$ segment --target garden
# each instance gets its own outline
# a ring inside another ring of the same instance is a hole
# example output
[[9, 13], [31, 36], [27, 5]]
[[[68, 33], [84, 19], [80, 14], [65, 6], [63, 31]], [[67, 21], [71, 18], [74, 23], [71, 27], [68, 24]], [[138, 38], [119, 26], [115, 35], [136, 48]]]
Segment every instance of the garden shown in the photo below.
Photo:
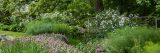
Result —
[[158, 0], [0, 0], [0, 53], [159, 53], [160, 51], [160, 1]]

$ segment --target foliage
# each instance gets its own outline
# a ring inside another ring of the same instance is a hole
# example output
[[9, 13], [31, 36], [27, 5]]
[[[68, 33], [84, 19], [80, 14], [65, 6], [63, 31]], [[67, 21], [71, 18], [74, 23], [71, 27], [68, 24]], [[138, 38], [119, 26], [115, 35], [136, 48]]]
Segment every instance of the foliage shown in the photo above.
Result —
[[29, 23], [26, 25], [26, 33], [30, 34], [34, 34], [47, 33], [51, 33], [52, 31], [52, 23], [43, 21], [33, 21]]
[[109, 35], [108, 39], [105, 40], [101, 43], [104, 43], [104, 46], [112, 52], [118, 53], [117, 52], [119, 53], [128, 52], [132, 49], [130, 48], [132, 48], [137, 45], [134, 44], [138, 44], [136, 43], [140, 44], [137, 46], [140, 46], [140, 48], [143, 47], [145, 42], [147, 41], [151, 41], [156, 43], [157, 42], [160, 40], [160, 36], [159, 35], [160, 31], [152, 28], [142, 27], [126, 27], [122, 29], [117, 29], [116, 31], [109, 34], [107, 35]]
[[[87, 17], [92, 15], [90, 14], [93, 13], [93, 10], [89, 3], [89, 1], [85, 0], [74, 0], [72, 1], [74, 2], [67, 6], [69, 7], [66, 8], [69, 8], [65, 11], [72, 13], [74, 17], [76, 17], [80, 19], [86, 18], [87, 15]], [[84, 18], [84, 16], [85, 16], [85, 17]]]
[[101, 47], [99, 43], [102, 41], [100, 40], [95, 40], [97, 39], [90, 41], [88, 41], [88, 42], [84, 44], [85, 43], [80, 43], [76, 45], [76, 49], [77, 48], [81, 51], [85, 53], [94, 53], [96, 48], [99, 47]]
[[10, 20], [13, 22], [7, 26], [11, 27], [9, 29], [9, 31], [22, 32], [24, 31], [25, 26], [29, 21], [30, 23], [30, 19], [23, 18], [16, 16], [12, 16]]
[[11, 20], [14, 21], [10, 24], [8, 25], [1, 23], [3, 24], [0, 24], [1, 27], [0, 28], [1, 30], [10, 31], [19, 32], [23, 32], [24, 28], [25, 28], [25, 24], [26, 24], [30, 21], [26, 19], [21, 20], [15, 19], [13, 20], [15, 21]]
[[[82, 44], [78, 45], [77, 47], [81, 50], [85, 52], [87, 51], [85, 50], [89, 50], [90, 53], [95, 49], [94, 44], [92, 46], [92, 43], [87, 44], [83, 44], [85, 41], [85, 43], [96, 38], [96, 41], [99, 37], [102, 38], [108, 36], [109, 39], [107, 39], [103, 42], [107, 43], [105, 45], [108, 51], [119, 52], [126, 52], [137, 53], [141, 50], [144, 45], [144, 42], [149, 41], [157, 42], [160, 39], [158, 35], [159, 31], [152, 28], [147, 29], [147, 27], [132, 27], [134, 28], [127, 27], [122, 29], [118, 29], [126, 26], [134, 26], [133, 20], [128, 19], [131, 17], [132, 19], [132, 15], [145, 16], [151, 15], [152, 16], [160, 16], [159, 14], [160, 10], [160, 1], [158, 0], [107, 0], [102, 0], [105, 8], [105, 10], [101, 12], [95, 12], [94, 6], [96, 6], [98, 0], [0, 0], [0, 30], [6, 30], [4, 31], [0, 31], [0, 33], [9, 34], [13, 35], [14, 36], [25, 35], [27, 34], [19, 33], [14, 33], [17, 32], [22, 32], [24, 31], [29, 34], [36, 35], [34, 34], [49, 33], [58, 33], [68, 35], [69, 40], [72, 44], [76, 45], [81, 42]], [[152, 18], [147, 20], [147, 22], [151, 22], [149, 21], [153, 19]], [[108, 32], [113, 32], [109, 35]], [[84, 31], [83, 34], [79, 32]], [[15, 32], [10, 32], [10, 31], [14, 31]], [[142, 22], [141, 19], [140, 22]], [[114, 30], [117, 29], [119, 30], [115, 30], [117, 31]], [[79, 27], [80, 29], [77, 28]], [[105, 42], [108, 41], [110, 42]]]
[[[53, 15], [56, 14], [59, 16], [56, 16], [55, 20], [57, 20], [61, 22], [61, 21], [67, 23], [74, 25], [83, 25], [84, 19], [92, 16], [93, 12], [94, 13], [92, 8], [91, 7], [89, 3], [89, 1], [85, 0], [53, 0], [55, 1], [51, 0], [2, 0], [2, 2], [0, 2], [0, 20], [1, 18], [0, 22], [6, 26], [7, 26], [6, 28], [4, 27], [5, 30], [10, 31], [15, 31], [22, 32], [24, 29], [24, 25], [26, 25], [26, 21], [24, 20], [27, 20], [27, 22], [31, 20], [36, 19], [40, 17], [43, 17], [47, 15], [51, 16], [55, 16]], [[79, 7], [80, 6], [82, 7]]]
[[160, 11], [160, 1], [157, 1], [156, 11], [156, 15], [157, 13], [159, 17], [160, 15], [160, 14], [158, 14]]
[[[12, 19], [13, 19], [12, 16], [16, 16], [22, 18], [20, 19], [25, 18], [26, 12], [25, 13], [26, 9], [22, 9], [26, 7], [25, 5], [27, 1], [23, 0], [1, 0], [0, 5], [0, 16], [1, 20], [0, 21], [1, 22], [5, 24], [11, 24], [12, 22], [11, 18]], [[24, 7], [23, 8], [23, 6], [24, 6]]]
[[3, 46], [5, 47], [1, 47], [0, 51], [1, 50], [0, 52], [3, 53], [47, 53], [47, 50], [44, 46], [36, 44], [37, 43], [29, 42], [23, 42], [17, 41], [16, 44], [8, 45]]
[[[75, 16], [80, 16], [84, 14], [84, 15], [88, 15], [86, 14], [91, 12], [91, 7], [87, 2], [86, 0], [40, 0], [36, 1], [31, 2], [30, 6], [29, 4], [29, 9], [30, 15], [38, 15], [42, 13], [49, 13], [55, 11], [65, 12], [66, 10], [66, 12], [75, 14]], [[80, 6], [82, 6], [84, 7], [76, 8]], [[80, 13], [80, 12], [84, 12], [85, 13]]]
[[24, 30], [24, 24], [23, 23], [19, 24], [15, 23], [15, 24], [8, 25], [2, 24], [0, 24], [1, 28], [0, 26], [0, 30], [8, 31], [21, 32]]
[[68, 34], [74, 31], [71, 30], [74, 28], [66, 24], [54, 24], [53, 27], [53, 32], [56, 33]]
[[66, 23], [71, 24], [75, 22], [72, 18], [72, 15], [68, 16], [70, 15], [67, 15], [67, 12], [63, 12], [55, 11], [56, 12], [48, 13], [44, 13], [39, 15], [38, 18], [38, 19], [43, 20], [52, 20], [52, 21]]
[[142, 16], [146, 16], [150, 14], [154, 14], [154, 12], [156, 12], [157, 1], [155, 0], [124, 0], [126, 1], [122, 0], [102, 0], [104, 1], [104, 5], [106, 9], [110, 9], [110, 8], [114, 9], [118, 9], [121, 13], [125, 13], [126, 12], [130, 14], [131, 12], [131, 14], [133, 13], [136, 14], [134, 13], [139, 14]]
[[1, 28], [0, 26], [0, 30], [8, 30], [9, 26], [8, 25], [0, 24]]
[[22, 22], [28, 19], [26, 19], [27, 15], [26, 17], [27, 13], [26, 15], [26, 9], [23, 9], [27, 6], [25, 4], [27, 3], [24, 3], [28, 1], [20, 0], [1, 0], [0, 5], [1, 6], [0, 9], [0, 22], [9, 28], [4, 28], [5, 30], [14, 31], [22, 32], [24, 27], [24, 22]]
[[159, 53], [160, 51], [160, 45], [158, 44], [156, 44], [152, 42], [147, 42], [147, 43], [144, 47], [144, 53]]
[[66, 24], [60, 23], [54, 23], [49, 21], [41, 20], [42, 21], [38, 20], [37, 21], [33, 21], [27, 24], [26, 27], [26, 33], [31, 34], [35, 34], [33, 35], [37, 34], [48, 33], [59, 33], [66, 34], [72, 32], [72, 27]]
[[[97, 41], [96, 39], [91, 41], [90, 41], [86, 43], [85, 44], [80, 42], [77, 44], [75, 46], [78, 51], [79, 52], [75, 52], [78, 53], [94, 53], [97, 46], [98, 48], [99, 46], [99, 42], [101, 41]], [[66, 50], [62, 48], [61, 53], [66, 53], [64, 52], [73, 53], [74, 52], [75, 53], [74, 51]]]
[[128, 25], [132, 25], [132, 23], [130, 23], [130, 21], [127, 16], [126, 18], [124, 15], [119, 15], [121, 14], [117, 11], [113, 10], [107, 10], [105, 11], [104, 11], [98, 14], [94, 17], [90, 19], [87, 19], [89, 20], [85, 22], [87, 29], [91, 31], [89, 32], [95, 33], [99, 33], [97, 34], [103, 35], [104, 33], [114, 31], [114, 29], [120, 28], [125, 26]]

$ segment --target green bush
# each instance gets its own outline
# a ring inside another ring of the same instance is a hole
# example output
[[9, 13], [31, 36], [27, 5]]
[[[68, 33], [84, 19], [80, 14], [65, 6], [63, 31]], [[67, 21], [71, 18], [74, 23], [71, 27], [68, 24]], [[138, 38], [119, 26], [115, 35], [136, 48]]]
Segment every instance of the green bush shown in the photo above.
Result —
[[10, 30], [8, 28], [10, 27], [8, 25], [0, 24], [0, 30]]
[[145, 42], [148, 41], [156, 42], [160, 41], [160, 31], [158, 30], [153, 29], [155, 28], [140, 27], [128, 27], [121, 29], [117, 29], [117, 30], [109, 34], [107, 35], [109, 35], [108, 39], [107, 39], [103, 41], [104, 47], [105, 47], [111, 51], [111, 52], [120, 53], [129, 52], [129, 50], [132, 50], [130, 49], [136, 46], [134, 45], [138, 43], [140, 47], [143, 47]]
[[[7, 24], [2, 22], [0, 24], [1, 27], [0, 28], [1, 30], [10, 31], [19, 32], [23, 32], [24, 29], [26, 24], [27, 23], [31, 20], [29, 19], [23, 18], [13, 15], [10, 17], [10, 21], [8, 22], [11, 22]], [[5, 21], [4, 20], [4, 22], [5, 22]], [[7, 21], [6, 20], [6, 22], [7, 22]]]
[[[91, 41], [86, 42], [88, 43], [80, 43], [76, 45], [76, 48], [81, 49], [79, 50], [85, 53], [94, 53], [96, 48], [99, 47], [101, 47], [99, 43], [100, 43], [101, 40], [94, 39]], [[108, 53], [108, 52], [107, 51], [107, 53]]]
[[53, 27], [53, 32], [56, 33], [68, 34], [74, 31], [71, 30], [74, 28], [66, 24], [54, 24]]
[[144, 53], [159, 53], [160, 51], [160, 44], [155, 44], [152, 42], [148, 42], [147, 45], [144, 46]]
[[52, 24], [52, 23], [44, 21], [33, 21], [31, 22], [26, 25], [26, 31], [25, 32], [29, 34], [33, 34], [36, 35], [34, 34], [47, 33], [51, 33], [52, 31], [52, 27], [53, 29]]
[[6, 45], [5, 44], [2, 48], [1, 46], [0, 51], [1, 49], [0, 53], [48, 53], [47, 49], [43, 46], [32, 42], [23, 42], [17, 41], [16, 44], [8, 45], [10, 46]]
[[0, 24], [1, 28], [0, 26], [0, 30], [8, 31], [21, 32], [24, 30], [24, 25], [17, 24], [13, 24], [9, 25]]
[[72, 32], [72, 27], [66, 24], [60, 23], [54, 23], [49, 21], [43, 20], [39, 21], [33, 21], [27, 24], [29, 25], [26, 25], [26, 33], [36, 35], [36, 34], [49, 33], [56, 33], [67, 34], [71, 32]]

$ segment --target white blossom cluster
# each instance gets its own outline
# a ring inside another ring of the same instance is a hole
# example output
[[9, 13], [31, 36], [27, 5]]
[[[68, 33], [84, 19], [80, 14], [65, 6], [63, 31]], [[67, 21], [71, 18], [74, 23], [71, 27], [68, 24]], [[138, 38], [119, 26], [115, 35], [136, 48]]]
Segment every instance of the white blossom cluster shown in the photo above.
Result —
[[68, 17], [67, 13], [63, 12], [61, 12], [55, 11], [54, 13], [50, 13], [40, 14], [40, 16], [43, 20], [43, 18], [46, 19], [44, 18], [49, 18], [53, 19], [58, 17], [62, 17], [60, 18], [65, 19], [65, 17]]
[[128, 17], [125, 17], [125, 15], [119, 15], [121, 14], [117, 11], [113, 10], [106, 10], [108, 11], [104, 11], [98, 14], [94, 17], [90, 19], [86, 22], [86, 27], [92, 30], [94, 29], [99, 30], [96, 32], [103, 32], [101, 31], [105, 32], [108, 31], [112, 31], [117, 28], [122, 27], [126, 25], [130, 22]]

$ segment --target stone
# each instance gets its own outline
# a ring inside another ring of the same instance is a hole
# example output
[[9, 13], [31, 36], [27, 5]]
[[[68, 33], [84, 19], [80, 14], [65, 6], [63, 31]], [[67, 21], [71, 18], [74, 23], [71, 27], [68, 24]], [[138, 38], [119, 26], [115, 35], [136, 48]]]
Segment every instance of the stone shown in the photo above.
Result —
[[13, 41], [14, 39], [15, 38], [9, 35], [3, 34], [0, 35], [0, 40], [1, 42], [6, 41]]

